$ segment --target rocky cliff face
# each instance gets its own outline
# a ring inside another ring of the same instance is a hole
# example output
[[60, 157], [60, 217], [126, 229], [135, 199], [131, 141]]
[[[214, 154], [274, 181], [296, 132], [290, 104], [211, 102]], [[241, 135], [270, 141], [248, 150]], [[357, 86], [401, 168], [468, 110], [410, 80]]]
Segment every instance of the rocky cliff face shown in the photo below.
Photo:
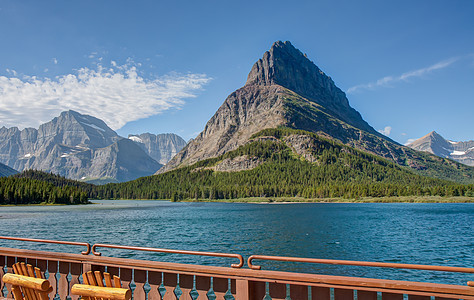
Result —
[[349, 102], [344, 92], [335, 85], [334, 81], [321, 70], [302, 53], [289, 42], [283, 42], [279, 41], [274, 43], [270, 50], [264, 53], [263, 57], [254, 64], [248, 76], [246, 85], [268, 86], [279, 85], [284, 87], [304, 98], [318, 105], [320, 110], [331, 115], [348, 124], [373, 134], [378, 134], [371, 126], [364, 121], [359, 113], [349, 105]]
[[151, 175], [163, 166], [153, 159], [131, 140], [126, 139], [122, 139], [107, 147], [98, 149], [97, 149], [91, 153], [91, 166], [88, 172], [89, 176], [93, 178], [98, 178], [111, 177], [116, 179], [121, 182], [128, 181], [141, 177]]
[[152, 174], [162, 166], [151, 158], [139, 147], [129, 140], [122, 142], [123, 138], [120, 137], [101, 120], [91, 116], [81, 114], [74, 111], [68, 111], [62, 113], [51, 121], [40, 126], [38, 130], [31, 128], [27, 128], [20, 131], [18, 128], [0, 128], [0, 161], [17, 170], [36, 169], [51, 172], [73, 179], [84, 179], [108, 177], [121, 181], [129, 180]]
[[[326, 136], [335, 138], [347, 143], [364, 135], [363, 132], [381, 140], [385, 139], [364, 121], [358, 112], [351, 107], [344, 93], [336, 86], [331, 78], [326, 75], [304, 55], [289, 42], [276, 42], [251, 69], [245, 86], [231, 94], [208, 122], [203, 131], [158, 172], [165, 172], [183, 165], [188, 165], [207, 158], [214, 157], [235, 149], [248, 141], [252, 135], [264, 129], [284, 126], [303, 129], [320, 133]], [[351, 131], [351, 137], [347, 138], [347, 130]]]
[[204, 129], [195, 139], [191, 141], [158, 172], [162, 173], [175, 168], [181, 165], [187, 165], [192, 164], [200, 160], [220, 155], [228, 151], [233, 150], [247, 142], [253, 134], [263, 129], [277, 127], [286, 123], [285, 117], [284, 100], [287, 90], [278, 85], [268, 86], [246, 85], [229, 96], [215, 114], [208, 122]]
[[149, 133], [145, 133], [138, 135], [129, 135], [129, 139], [135, 142], [141, 148], [151, 157], [159, 163], [164, 165], [173, 157], [186, 145], [186, 141], [179, 136], [175, 134], [170, 133], [157, 135]]
[[447, 140], [437, 133], [437, 132], [433, 131], [428, 134], [417, 140], [409, 144], [408, 147], [420, 151], [428, 152], [438, 156], [451, 159], [470, 166], [474, 166], [474, 141], [466, 141], [456, 142]]

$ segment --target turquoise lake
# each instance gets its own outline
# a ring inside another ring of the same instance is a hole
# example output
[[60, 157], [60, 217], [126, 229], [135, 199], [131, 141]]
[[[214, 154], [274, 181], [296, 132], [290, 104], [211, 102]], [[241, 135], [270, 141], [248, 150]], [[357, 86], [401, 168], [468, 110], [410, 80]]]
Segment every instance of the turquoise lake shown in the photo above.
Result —
[[[96, 205], [76, 206], [46, 206], [0, 207], [0, 221], [1, 235], [34, 238], [141, 246], [174, 249], [234, 253], [242, 254], [245, 258], [253, 254], [352, 260], [474, 267], [474, 204], [423, 204], [401, 203], [385, 204], [329, 203], [272, 204], [210, 203], [174, 203], [163, 201], [96, 201]], [[265, 269], [353, 276], [463, 284], [474, 279], [473, 274], [467, 274], [358, 267], [254, 261]], [[227, 266], [237, 261], [232, 259], [125, 251], [101, 248], [102, 255], [173, 262]], [[85, 249], [80, 247], [30, 243], [0, 240], [0, 246], [77, 253]]]

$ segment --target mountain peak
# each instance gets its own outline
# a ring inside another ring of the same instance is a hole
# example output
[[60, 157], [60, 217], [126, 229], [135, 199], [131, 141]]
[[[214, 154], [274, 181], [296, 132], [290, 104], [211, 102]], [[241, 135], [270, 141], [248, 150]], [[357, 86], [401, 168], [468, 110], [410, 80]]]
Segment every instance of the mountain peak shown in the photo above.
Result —
[[442, 141], [443, 143], [447, 142], [440, 134], [435, 131], [431, 131], [430, 133], [420, 139], [427, 138], [429, 138], [434, 141]]
[[321, 106], [324, 111], [353, 126], [374, 134], [379, 135], [376, 131], [362, 119], [361, 115], [349, 105], [349, 102], [344, 92], [336, 86], [333, 80], [328, 76], [299, 50], [294, 47], [289, 41], [283, 42], [277, 40], [271, 47], [253, 66], [247, 78], [246, 86], [269, 86], [278, 85], [288, 89]]
[[256, 62], [249, 73], [246, 84], [269, 85], [277, 84], [292, 89], [291, 83], [289, 82], [294, 75], [293, 73], [299, 69], [308, 69], [309, 64], [310, 65], [316, 66], [288, 41], [277, 41], [271, 46], [270, 50], [266, 51], [261, 59]]

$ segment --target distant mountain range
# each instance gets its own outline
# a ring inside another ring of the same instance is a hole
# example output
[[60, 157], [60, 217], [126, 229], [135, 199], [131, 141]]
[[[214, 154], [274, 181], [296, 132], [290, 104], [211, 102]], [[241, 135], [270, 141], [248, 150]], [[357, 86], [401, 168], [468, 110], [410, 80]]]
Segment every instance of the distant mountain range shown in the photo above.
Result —
[[100, 119], [73, 111], [65, 111], [51, 121], [41, 125], [39, 129], [27, 128], [20, 130], [16, 127], [10, 128], [0, 127], [0, 162], [16, 170], [21, 171], [29, 169], [36, 169], [54, 173], [72, 179], [107, 182], [122, 182], [153, 174], [163, 166], [157, 160], [166, 163], [167, 159], [182, 148], [184, 141], [179, 137], [173, 134], [156, 136], [152, 134], [144, 134], [140, 135], [147, 144], [137, 142], [137, 138], [127, 139], [121, 137]]
[[444, 158], [448, 158], [470, 166], [474, 166], [474, 141], [461, 141], [457, 142], [449, 140], [447, 140], [437, 133], [437, 132], [433, 131], [428, 134], [422, 137], [407, 145], [409, 147], [416, 150], [420, 151], [424, 151]]
[[[225, 154], [255, 141], [254, 135], [265, 129], [278, 128], [289, 128], [307, 131], [389, 160], [403, 167], [407, 167], [420, 175], [459, 182], [468, 183], [474, 182], [474, 169], [463, 165], [403, 146], [374, 130], [349, 103], [344, 92], [335, 85], [334, 81], [289, 42], [277, 41], [253, 66], [243, 87], [230, 94], [199, 135], [191, 141], [156, 174], [160, 174], [173, 170], [193, 165], [203, 160], [220, 157]], [[306, 161], [311, 151], [305, 143], [297, 147], [286, 141], [296, 155], [302, 155]], [[261, 158], [239, 158], [240, 170], [256, 168], [257, 164], [251, 162], [256, 160], [261, 162]]]

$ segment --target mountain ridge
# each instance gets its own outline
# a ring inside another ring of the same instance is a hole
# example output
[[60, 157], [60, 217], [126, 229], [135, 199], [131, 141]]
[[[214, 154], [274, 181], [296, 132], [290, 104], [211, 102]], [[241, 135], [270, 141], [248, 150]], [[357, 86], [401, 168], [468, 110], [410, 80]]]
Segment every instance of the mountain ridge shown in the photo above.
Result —
[[474, 164], [474, 140], [466, 141], [461, 141], [457, 142], [446, 139], [439, 134], [435, 130], [426, 135], [414, 141], [407, 145], [409, 147], [416, 150], [421, 151], [427, 152], [444, 158], [448, 158], [472, 167]]
[[199, 161], [219, 156], [246, 144], [252, 135], [264, 129], [284, 127], [309, 131], [390, 160], [404, 167], [408, 167], [422, 175], [460, 182], [470, 183], [474, 182], [474, 169], [456, 165], [453, 161], [439, 159], [403, 146], [378, 132], [369, 125], [356, 110], [351, 107], [345, 93], [336, 86], [334, 81], [289, 42], [275, 42], [252, 67], [244, 86], [231, 93], [207, 123], [203, 131], [162, 168], [156, 174], [164, 173], [175, 169], [192, 165]]
[[[16, 127], [8, 128], [4, 127], [0, 128], [0, 162], [8, 166], [21, 171], [31, 169], [41, 170], [54, 173], [71, 179], [82, 180], [117, 181], [125, 181], [152, 174], [164, 165], [156, 161], [138, 144], [128, 139], [121, 137], [103, 121], [95, 117], [81, 114], [75, 111], [69, 110], [62, 113], [48, 122], [40, 125], [38, 129], [28, 128], [21, 130]], [[173, 152], [163, 154], [165, 161]], [[180, 140], [181, 145], [184, 141], [176, 135], [173, 139]], [[165, 135], [160, 141], [165, 143], [168, 136]], [[159, 148], [156, 140], [152, 147]], [[173, 150], [177, 153], [177, 147]]]
[[335, 116], [339, 119], [353, 126], [377, 135], [377, 131], [372, 128], [368, 123], [363, 120], [359, 112], [352, 108], [344, 92], [336, 86], [332, 78], [328, 76], [299, 50], [294, 47], [289, 41], [284, 42], [278, 41], [271, 46], [270, 50], [265, 52], [262, 58], [255, 63], [248, 75], [246, 85], [256, 84], [257, 85], [279, 85], [284, 87], [319, 105], [321, 109]]

